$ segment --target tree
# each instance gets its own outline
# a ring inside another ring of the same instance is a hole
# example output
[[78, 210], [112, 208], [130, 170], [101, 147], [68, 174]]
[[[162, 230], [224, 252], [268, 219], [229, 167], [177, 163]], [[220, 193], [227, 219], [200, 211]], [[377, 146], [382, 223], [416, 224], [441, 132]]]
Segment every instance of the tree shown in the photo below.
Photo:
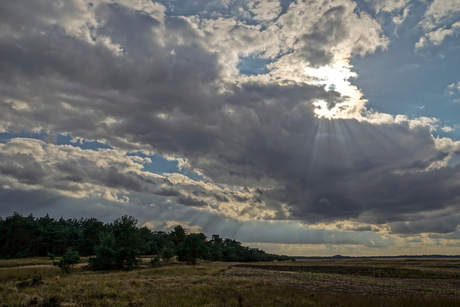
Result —
[[170, 234], [171, 240], [174, 244], [176, 246], [183, 242], [187, 234], [184, 228], [180, 225], [176, 225], [174, 228], [174, 229]]
[[114, 235], [111, 231], [106, 233], [101, 233], [100, 236], [101, 245], [94, 247], [94, 251], [96, 256], [89, 259], [89, 264], [93, 270], [106, 270], [115, 269], [117, 262], [117, 256], [119, 249], [115, 241]]
[[192, 234], [188, 235], [184, 238], [183, 242], [179, 244], [176, 248], [176, 253], [179, 261], [184, 261], [190, 264], [196, 265], [197, 260], [198, 258], [205, 259], [209, 259], [210, 257], [209, 250], [206, 244], [206, 236], [201, 233], [196, 234]]
[[96, 256], [89, 259], [90, 266], [95, 270], [121, 269], [127, 267], [137, 266], [141, 261], [139, 257], [141, 253], [138, 248], [141, 244], [141, 240], [139, 236], [139, 231], [136, 226], [137, 220], [132, 217], [124, 216], [116, 220], [110, 225], [111, 231], [106, 233], [102, 233], [100, 238], [101, 244], [95, 247], [94, 249]]
[[80, 256], [77, 251], [73, 250], [72, 246], [68, 248], [66, 252], [60, 260], [59, 262], [53, 262], [53, 265], [58, 267], [65, 272], [69, 274], [72, 267], [79, 262], [80, 258]]
[[129, 216], [124, 216], [107, 225], [95, 218], [83, 219], [67, 219], [61, 218], [57, 220], [47, 215], [43, 217], [36, 218], [31, 214], [27, 216], [23, 216], [16, 212], [11, 216], [4, 218], [0, 217], [0, 258], [24, 257], [39, 256], [57, 257], [65, 255], [69, 246], [81, 256], [97, 255], [89, 260], [94, 269], [117, 269], [136, 265], [140, 262], [139, 257], [141, 253], [145, 254], [161, 256], [167, 261], [177, 252], [179, 260], [194, 264], [198, 258], [216, 261], [254, 261], [293, 260], [291, 257], [265, 253], [264, 251], [243, 246], [240, 242], [230, 239], [223, 239], [215, 233], [208, 242], [204, 234], [194, 234], [189, 237], [183, 227], [178, 225], [169, 233], [162, 231], [153, 231], [145, 227], [138, 228], [136, 218]]
[[81, 234], [78, 239], [76, 243], [79, 251], [81, 255], [86, 256], [93, 255], [95, 246], [99, 245], [100, 241], [100, 234], [104, 228], [104, 224], [100, 221], [94, 218], [88, 219], [81, 219], [80, 221], [82, 229]]
[[125, 215], [121, 218], [116, 219], [112, 225], [112, 229], [115, 239], [117, 245], [119, 249], [117, 256], [117, 268], [137, 266], [141, 261], [139, 258], [141, 254], [139, 248], [142, 244], [142, 240], [140, 239], [139, 230], [136, 226], [138, 221], [134, 217]]
[[168, 246], [164, 247], [161, 253], [162, 258], [167, 262], [176, 255], [175, 254], [174, 248], [172, 243], [171, 245], [173, 246]]
[[155, 236], [152, 232], [151, 230], [144, 226], [139, 229], [139, 236], [142, 242], [141, 245], [141, 250], [142, 254], [146, 255], [150, 255], [157, 254], [159, 251], [158, 247], [154, 240]]
[[208, 242], [209, 247], [209, 251], [211, 255], [211, 260], [216, 261], [221, 261], [223, 258], [222, 248], [223, 242], [219, 235], [214, 234], [212, 237], [211, 241]]

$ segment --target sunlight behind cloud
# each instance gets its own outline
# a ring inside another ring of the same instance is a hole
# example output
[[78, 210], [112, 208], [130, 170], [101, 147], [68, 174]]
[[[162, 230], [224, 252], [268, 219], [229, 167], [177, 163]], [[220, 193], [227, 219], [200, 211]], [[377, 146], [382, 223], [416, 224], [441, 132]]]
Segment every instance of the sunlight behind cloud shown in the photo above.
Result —
[[351, 78], [357, 77], [357, 74], [351, 70], [352, 66], [348, 62], [348, 60], [339, 60], [334, 64], [317, 68], [313, 68], [309, 67], [305, 68], [305, 73], [310, 80], [309, 83], [316, 85], [324, 85], [328, 90], [340, 93], [343, 98], [343, 102], [333, 105], [323, 100], [319, 100], [314, 103], [315, 109], [315, 113], [318, 117], [333, 118], [360, 118], [364, 105], [366, 101], [362, 100], [362, 94], [357, 87], [351, 84], [349, 80]]

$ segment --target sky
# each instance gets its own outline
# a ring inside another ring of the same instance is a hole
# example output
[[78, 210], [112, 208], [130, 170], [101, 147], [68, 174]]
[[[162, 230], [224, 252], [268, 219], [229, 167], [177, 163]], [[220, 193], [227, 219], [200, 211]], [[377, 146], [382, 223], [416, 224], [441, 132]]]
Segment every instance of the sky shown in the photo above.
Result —
[[460, 254], [460, 56], [460, 0], [297, 0], [65, 0], [0, 0], [0, 217], [15, 213], [68, 218], [95, 217], [107, 223], [126, 214], [137, 218], [140, 226], [167, 231], [179, 223], [191, 232], [222, 235], [271, 252], [296, 256]]

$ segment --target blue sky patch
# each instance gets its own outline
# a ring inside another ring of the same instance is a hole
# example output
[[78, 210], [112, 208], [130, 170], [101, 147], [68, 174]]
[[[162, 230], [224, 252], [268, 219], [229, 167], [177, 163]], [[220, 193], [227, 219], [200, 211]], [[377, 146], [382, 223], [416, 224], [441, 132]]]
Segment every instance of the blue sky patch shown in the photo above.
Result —
[[240, 61], [236, 68], [238, 68], [240, 73], [243, 74], [250, 76], [253, 75], [265, 74], [269, 72], [267, 65], [271, 63], [270, 59], [261, 58], [259, 54], [252, 54], [252, 55], [245, 57], [240, 58]]

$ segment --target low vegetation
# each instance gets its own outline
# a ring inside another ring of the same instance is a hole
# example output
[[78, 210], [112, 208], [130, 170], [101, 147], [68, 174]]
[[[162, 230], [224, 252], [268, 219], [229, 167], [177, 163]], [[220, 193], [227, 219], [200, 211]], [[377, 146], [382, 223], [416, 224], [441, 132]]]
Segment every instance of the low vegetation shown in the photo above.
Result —
[[[149, 259], [145, 259], [138, 268], [128, 270], [98, 271], [86, 271], [78, 264], [70, 274], [63, 274], [59, 268], [51, 265], [43, 265], [0, 268], [0, 306], [76, 306], [244, 306], [351, 306], [355, 307], [366, 306], [460, 306], [459, 280], [454, 278], [450, 279], [419, 279], [363, 276], [359, 275], [361, 263], [354, 261], [311, 261], [255, 263], [249, 267], [234, 263], [198, 260], [194, 267], [177, 261], [175, 256], [167, 262], [163, 260], [155, 268], [149, 265]], [[318, 272], [309, 272], [304, 269], [310, 266], [322, 267], [331, 266], [350, 267], [355, 275]], [[369, 260], [364, 266], [379, 268], [387, 268], [389, 263]], [[438, 263], [440, 267], [435, 267], [421, 266], [420, 270], [445, 270], [441, 266], [450, 264], [445, 261]], [[416, 268], [402, 261], [398, 266], [410, 270]], [[459, 269], [455, 268], [450, 271], [453, 275]], [[289, 266], [290, 271], [283, 270]]]

